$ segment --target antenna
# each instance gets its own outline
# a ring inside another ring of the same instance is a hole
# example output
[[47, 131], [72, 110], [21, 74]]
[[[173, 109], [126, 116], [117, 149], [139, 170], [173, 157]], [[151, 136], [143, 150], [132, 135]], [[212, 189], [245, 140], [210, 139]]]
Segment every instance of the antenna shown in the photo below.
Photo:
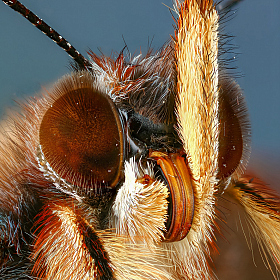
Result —
[[230, 10], [236, 5], [240, 2], [244, 0], [229, 0], [227, 1], [223, 1], [218, 3], [217, 9], [220, 11], [222, 10], [223, 11], [228, 11]]
[[40, 30], [51, 39], [60, 47], [66, 51], [69, 55], [78, 65], [80, 69], [87, 69], [87, 67], [91, 65], [90, 64], [88, 60], [84, 58], [84, 56], [79, 53], [70, 43], [57, 32], [53, 29], [44, 21], [23, 5], [23, 4], [16, 0], [2, 0], [4, 3], [20, 14], [24, 17], [37, 28]]

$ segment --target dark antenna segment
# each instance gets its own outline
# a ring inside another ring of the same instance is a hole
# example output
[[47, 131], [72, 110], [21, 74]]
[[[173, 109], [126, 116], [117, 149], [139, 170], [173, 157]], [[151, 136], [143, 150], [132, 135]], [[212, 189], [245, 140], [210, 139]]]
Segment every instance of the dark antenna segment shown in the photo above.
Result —
[[230, 10], [240, 2], [244, 0], [229, 0], [227, 1], [222, 1], [218, 3], [217, 8], [217, 9], [221, 11], [221, 10], [225, 11], [229, 11]]
[[72, 57], [82, 70], [83, 69], [87, 69], [87, 67], [91, 65], [90, 64], [88, 60], [84, 58], [84, 56], [79, 53], [72, 45], [57, 32], [53, 29], [45, 22], [23, 5], [23, 4], [16, 0], [2, 0], [4, 3], [19, 13], [35, 26], [51, 39], [59, 46], [63, 49], [68, 53], [70, 57]]

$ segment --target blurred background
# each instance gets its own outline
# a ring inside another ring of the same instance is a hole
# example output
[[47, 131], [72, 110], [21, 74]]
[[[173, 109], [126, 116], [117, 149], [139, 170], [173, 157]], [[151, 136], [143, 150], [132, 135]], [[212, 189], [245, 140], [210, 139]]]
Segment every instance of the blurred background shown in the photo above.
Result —
[[[280, 178], [280, 54], [280, 0], [244, 0], [235, 8], [230, 20], [225, 24], [225, 33], [235, 36], [232, 43], [238, 47], [235, 54], [228, 58], [234, 58], [233, 67], [239, 67], [235, 72], [239, 83], [244, 91], [252, 124], [252, 154], [249, 168], [276, 188]], [[90, 49], [99, 54], [99, 50], [108, 55], [112, 54], [117, 56], [126, 43], [130, 52], [137, 55], [140, 51], [145, 54], [151, 42], [154, 49], [160, 48], [174, 33], [173, 26], [174, 22], [167, 7], [171, 7], [171, 0], [81, 0], [77, 1], [71, 0], [22, 0], [24, 4], [61, 34], [78, 50], [86, 57], [86, 51]], [[34, 95], [41, 90], [42, 86], [47, 86], [69, 71], [68, 67], [70, 60], [67, 54], [21, 16], [0, 2], [0, 117], [5, 118], [6, 111], [14, 107], [15, 102]], [[217, 265], [219, 279], [274, 279], [268, 274], [262, 274], [258, 271], [264, 270], [261, 263], [256, 265], [251, 261], [252, 254], [228, 252], [228, 261], [222, 257], [217, 261], [223, 265]], [[239, 242], [239, 231], [229, 224], [230, 234], [224, 244], [246, 247], [245, 241]], [[253, 256], [260, 254], [254, 251]], [[223, 245], [228, 251], [227, 245]], [[249, 257], [250, 261], [246, 262]]]

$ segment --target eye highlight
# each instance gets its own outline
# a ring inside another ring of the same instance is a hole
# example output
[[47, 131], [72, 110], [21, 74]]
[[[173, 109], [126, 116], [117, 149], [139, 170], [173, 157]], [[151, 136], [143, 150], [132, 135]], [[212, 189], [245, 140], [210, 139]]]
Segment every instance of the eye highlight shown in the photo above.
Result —
[[[82, 82], [80, 87], [72, 89], [71, 80], [66, 80], [55, 89], [63, 93], [51, 106], [46, 112], [41, 123], [39, 134], [41, 150], [45, 159], [56, 173], [63, 179], [70, 183], [79, 187], [86, 187], [94, 184], [114, 187], [117, 183], [120, 176], [120, 170], [123, 164], [123, 135], [121, 121], [117, 109], [111, 100], [97, 89], [92, 87], [83, 87]], [[80, 79], [78, 74], [72, 76], [72, 79]]]

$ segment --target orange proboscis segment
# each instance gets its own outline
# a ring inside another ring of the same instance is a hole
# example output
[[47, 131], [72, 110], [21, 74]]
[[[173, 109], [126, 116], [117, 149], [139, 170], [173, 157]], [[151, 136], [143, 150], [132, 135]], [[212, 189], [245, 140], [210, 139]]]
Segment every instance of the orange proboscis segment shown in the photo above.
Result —
[[194, 196], [190, 173], [186, 163], [186, 159], [177, 153], [171, 153], [169, 154], [161, 152], [155, 151], [150, 152], [150, 157], [157, 160], [157, 164], [161, 167], [163, 173], [167, 180], [169, 187], [172, 205], [170, 207], [171, 222], [169, 227], [165, 235], [165, 241], [171, 242], [178, 241], [184, 239], [190, 230], [193, 218], [194, 210]]

